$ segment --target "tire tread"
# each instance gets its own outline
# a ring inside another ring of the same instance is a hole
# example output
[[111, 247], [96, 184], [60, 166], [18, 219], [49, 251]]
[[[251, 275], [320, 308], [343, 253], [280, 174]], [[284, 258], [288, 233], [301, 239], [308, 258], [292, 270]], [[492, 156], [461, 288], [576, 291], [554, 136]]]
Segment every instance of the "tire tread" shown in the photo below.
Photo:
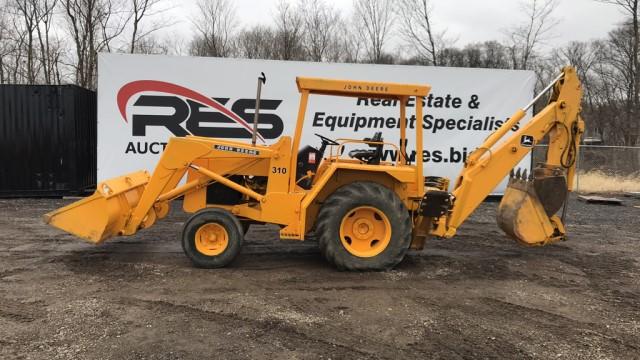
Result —
[[[355, 182], [342, 186], [326, 199], [319, 212], [316, 224], [316, 232], [321, 253], [329, 262], [340, 270], [356, 271], [387, 270], [392, 268], [402, 261], [408, 250], [411, 239], [412, 223], [406, 207], [400, 198], [391, 190], [378, 183], [364, 181]], [[379, 200], [387, 204], [394, 214], [386, 214], [392, 224], [392, 237], [390, 247], [394, 241], [398, 242], [398, 251], [385, 251], [377, 256], [363, 260], [349, 254], [341, 244], [339, 239], [332, 236], [332, 230], [340, 226], [342, 219], [342, 214], [350, 209], [344, 209], [355, 200], [365, 202], [369, 199]], [[398, 220], [392, 222], [392, 218]]]

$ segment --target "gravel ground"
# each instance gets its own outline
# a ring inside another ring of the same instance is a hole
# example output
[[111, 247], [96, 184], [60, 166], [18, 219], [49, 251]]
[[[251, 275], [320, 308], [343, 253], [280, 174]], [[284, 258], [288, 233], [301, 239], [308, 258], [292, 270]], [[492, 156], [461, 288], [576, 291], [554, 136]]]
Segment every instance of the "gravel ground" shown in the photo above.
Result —
[[640, 212], [640, 200], [625, 198], [625, 206], [588, 205], [571, 199], [568, 223], [569, 241], [541, 248], [524, 248], [507, 239], [495, 225], [495, 203], [484, 203], [459, 231], [459, 236], [450, 240], [429, 240], [425, 250], [411, 253], [394, 271], [379, 273], [339, 273], [322, 259], [314, 242], [279, 241], [274, 226], [252, 226], [240, 257], [228, 268], [216, 270], [194, 269], [183, 254], [177, 238], [187, 216], [176, 208], [168, 218], [133, 237], [121, 238], [96, 247], [42, 224], [41, 215], [71, 201], [67, 200], [0, 200], [0, 328], [0, 358], [68, 359], [89, 358], [121, 359], [126, 358], [172, 359], [237, 358], [337, 359], [378, 358], [519, 358], [610, 359], [640, 358]]

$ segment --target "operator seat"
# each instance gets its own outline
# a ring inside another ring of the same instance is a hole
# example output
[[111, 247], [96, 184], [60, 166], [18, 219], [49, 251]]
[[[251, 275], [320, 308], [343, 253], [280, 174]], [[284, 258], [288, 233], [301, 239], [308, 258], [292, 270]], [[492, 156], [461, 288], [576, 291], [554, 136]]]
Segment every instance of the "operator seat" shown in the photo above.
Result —
[[380, 163], [382, 157], [383, 149], [384, 144], [383, 143], [382, 132], [376, 132], [372, 138], [365, 138], [364, 141], [371, 142], [376, 142], [376, 144], [367, 144], [372, 149], [356, 149], [352, 150], [348, 153], [349, 157], [357, 159], [368, 164], [377, 165]]

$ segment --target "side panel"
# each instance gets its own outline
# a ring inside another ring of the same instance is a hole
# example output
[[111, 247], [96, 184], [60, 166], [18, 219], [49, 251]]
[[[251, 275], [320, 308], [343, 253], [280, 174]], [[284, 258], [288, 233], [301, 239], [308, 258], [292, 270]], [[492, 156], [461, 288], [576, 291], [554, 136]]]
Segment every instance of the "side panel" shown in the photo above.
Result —
[[[194, 161], [193, 164], [204, 167], [219, 174], [224, 175], [231, 174], [236, 175], [269, 176], [269, 191], [286, 191], [289, 181], [290, 172], [288, 168], [291, 145], [291, 139], [288, 137], [281, 137], [277, 143], [269, 147], [269, 157], [264, 156], [266, 153], [264, 148], [260, 147], [257, 149], [263, 154], [255, 158], [243, 156], [220, 157], [219, 152], [205, 158]], [[207, 206], [206, 199], [206, 187], [202, 187], [198, 189], [185, 194], [184, 199], [183, 207], [186, 212], [195, 212]], [[188, 173], [187, 182], [204, 176], [192, 169], [188, 169]], [[222, 141], [216, 140], [217, 142], [222, 143]]]

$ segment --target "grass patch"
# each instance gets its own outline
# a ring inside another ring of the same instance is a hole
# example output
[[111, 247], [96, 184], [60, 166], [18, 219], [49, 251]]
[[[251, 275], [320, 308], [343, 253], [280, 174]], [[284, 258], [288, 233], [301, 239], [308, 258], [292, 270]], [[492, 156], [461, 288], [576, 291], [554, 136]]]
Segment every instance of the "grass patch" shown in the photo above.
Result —
[[595, 171], [583, 172], [578, 172], [576, 181], [578, 182], [574, 188], [581, 193], [600, 193], [623, 192], [640, 192], [640, 173], [629, 175], [622, 175], [608, 174], [602, 171], [594, 170]]

